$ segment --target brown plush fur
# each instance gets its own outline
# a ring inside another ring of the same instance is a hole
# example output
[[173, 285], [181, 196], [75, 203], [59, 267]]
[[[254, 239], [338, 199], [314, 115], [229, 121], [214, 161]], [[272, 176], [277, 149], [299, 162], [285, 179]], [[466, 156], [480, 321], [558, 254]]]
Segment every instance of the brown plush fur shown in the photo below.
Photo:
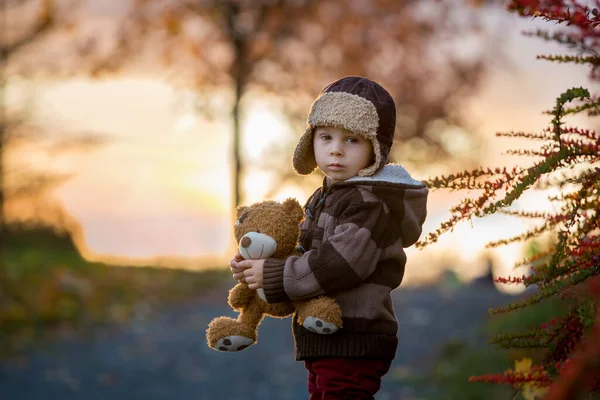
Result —
[[[256, 343], [258, 326], [265, 315], [281, 318], [287, 317], [296, 311], [300, 319], [300, 325], [309, 316], [332, 323], [338, 328], [342, 328], [341, 310], [339, 306], [333, 299], [323, 296], [306, 301], [298, 301], [272, 304], [264, 301], [258, 296], [256, 291], [248, 288], [247, 284], [239, 283], [229, 291], [228, 303], [233, 309], [239, 312], [238, 318], [218, 317], [210, 322], [206, 334], [208, 345], [218, 351], [217, 342], [222, 339], [234, 336], [240, 336], [249, 339], [250, 345]], [[267, 201], [256, 203], [248, 207], [242, 206], [237, 209], [237, 220], [235, 228], [235, 236], [238, 243], [247, 232], [258, 232], [268, 235], [276, 241], [278, 250], [270, 257], [284, 259], [294, 253], [299, 234], [299, 224], [303, 216], [303, 210], [295, 199], [287, 199], [282, 203]], [[248, 346], [242, 346], [234, 351], [241, 350]]]
[[317, 316], [322, 319], [334, 323], [337, 327], [342, 327], [341, 311], [338, 304], [331, 298], [325, 296], [321, 296], [304, 302], [294, 302], [298, 311], [298, 315], [299, 323], [302, 324], [307, 316]]

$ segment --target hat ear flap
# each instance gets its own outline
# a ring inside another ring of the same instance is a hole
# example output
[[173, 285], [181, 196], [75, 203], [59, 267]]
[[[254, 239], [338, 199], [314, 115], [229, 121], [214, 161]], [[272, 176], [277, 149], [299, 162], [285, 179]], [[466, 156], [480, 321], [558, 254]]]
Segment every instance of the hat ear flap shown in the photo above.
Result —
[[384, 144], [379, 142], [375, 136], [375, 134], [368, 136], [373, 148], [374, 158], [373, 163], [365, 168], [359, 171], [357, 175], [362, 177], [371, 176], [381, 169], [387, 161], [387, 157], [389, 152], [389, 147]]
[[303, 217], [304, 213], [302, 208], [296, 199], [292, 198], [287, 198], [283, 203], [284, 208], [288, 215], [289, 215], [297, 221], [300, 222]]
[[293, 157], [293, 167], [298, 174], [305, 175], [311, 174], [316, 169], [317, 165], [314, 155], [313, 140], [313, 127], [309, 126], [300, 139], [295, 149]]

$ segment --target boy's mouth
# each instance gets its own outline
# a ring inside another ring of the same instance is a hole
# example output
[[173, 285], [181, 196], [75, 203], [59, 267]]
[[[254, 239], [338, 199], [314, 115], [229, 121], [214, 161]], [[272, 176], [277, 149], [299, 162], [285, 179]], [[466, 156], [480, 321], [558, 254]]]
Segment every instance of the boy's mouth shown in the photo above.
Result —
[[335, 170], [340, 170], [344, 168], [345, 167], [341, 164], [336, 163], [332, 163], [328, 165], [329, 168]]

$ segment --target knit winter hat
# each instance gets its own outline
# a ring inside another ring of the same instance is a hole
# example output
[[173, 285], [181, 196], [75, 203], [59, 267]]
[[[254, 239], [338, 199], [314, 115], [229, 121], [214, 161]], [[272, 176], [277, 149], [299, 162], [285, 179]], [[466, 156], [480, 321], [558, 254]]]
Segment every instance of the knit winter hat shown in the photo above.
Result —
[[373, 164], [359, 171], [358, 176], [370, 176], [382, 168], [386, 162], [393, 141], [396, 119], [396, 108], [392, 97], [382, 86], [367, 78], [356, 76], [347, 76], [336, 81], [325, 87], [312, 105], [307, 120], [307, 128], [296, 147], [293, 158], [293, 166], [297, 173], [304, 175], [312, 173], [317, 166], [314, 155], [313, 142], [313, 133], [315, 128], [319, 126], [331, 126], [348, 130], [371, 141], [375, 155], [375, 160]]

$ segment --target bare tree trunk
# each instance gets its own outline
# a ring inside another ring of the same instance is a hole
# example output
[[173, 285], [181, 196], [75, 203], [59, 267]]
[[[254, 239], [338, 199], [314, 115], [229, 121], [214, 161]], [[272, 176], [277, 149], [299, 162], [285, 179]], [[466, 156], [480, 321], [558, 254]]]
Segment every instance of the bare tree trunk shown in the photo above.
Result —
[[30, 301], [22, 295], [19, 289], [14, 283], [8, 273], [8, 267], [5, 263], [7, 247], [6, 242], [8, 232], [6, 220], [5, 203], [6, 205], [6, 196], [5, 179], [6, 173], [4, 161], [7, 132], [8, 125], [4, 98], [6, 86], [6, 78], [4, 74], [4, 70], [6, 62], [6, 54], [2, 51], [2, 70], [0, 73], [0, 91], [2, 94], [0, 101], [0, 193], [0, 293], [21, 304], [30, 315], [35, 315], [35, 311]]
[[234, 194], [233, 192], [234, 206], [236, 207], [240, 205], [242, 200], [241, 191], [241, 176], [242, 172], [241, 153], [240, 108], [241, 97], [243, 94], [243, 85], [240, 79], [235, 79], [235, 98], [232, 111], [233, 127], [233, 186]]
[[[5, 155], [8, 131], [8, 119], [6, 114], [5, 101], [7, 78], [5, 73], [9, 57], [21, 49], [34, 42], [50, 29], [53, 25], [54, 9], [54, 0], [43, 0], [39, 11], [38, 22], [31, 32], [14, 42], [0, 46], [0, 114], [0, 233], [0, 290], [4, 292], [7, 296], [18, 302], [29, 312], [35, 316], [35, 310], [31, 303], [21, 293], [8, 274], [5, 260], [7, 227], [6, 218], [6, 174]], [[0, 21], [1, 29], [6, 29], [6, 21]], [[7, 8], [7, 3], [3, 1], [2, 6]]]
[[[7, 118], [4, 100], [6, 85], [4, 74], [0, 73], [0, 91], [2, 94], [2, 98], [0, 101], [0, 113], [1, 111], [0, 120], [0, 238], [5, 232], [5, 183], [4, 156]], [[3, 246], [3, 241], [0, 239], [0, 258], [2, 255]], [[2, 63], [2, 67], [4, 70], [4, 60]]]
[[[0, 124], [0, 293], [4, 291], [8, 297], [15, 298], [12, 292], [12, 282], [7, 275], [5, 262], [6, 242], [5, 209], [5, 172], [4, 157], [7, 123], [7, 118], [5, 105], [6, 87], [6, 80], [5, 72], [10, 51], [9, 47], [3, 46], [0, 50], [1, 63], [0, 68]], [[6, 25], [6, 21], [0, 21], [4, 28]], [[18, 296], [16, 299], [20, 299]]]
[[245, 89], [247, 73], [246, 56], [247, 43], [244, 35], [240, 33], [236, 25], [236, 19], [240, 13], [240, 9], [238, 4], [232, 2], [228, 2], [223, 5], [225, 19], [234, 49], [235, 56], [232, 74], [234, 85], [234, 102], [232, 110], [233, 130], [233, 153], [232, 151], [233, 165], [232, 177], [233, 183], [233, 198], [235, 207], [239, 206], [242, 201], [242, 193], [241, 182], [243, 173], [241, 155], [241, 134], [240, 105]]

